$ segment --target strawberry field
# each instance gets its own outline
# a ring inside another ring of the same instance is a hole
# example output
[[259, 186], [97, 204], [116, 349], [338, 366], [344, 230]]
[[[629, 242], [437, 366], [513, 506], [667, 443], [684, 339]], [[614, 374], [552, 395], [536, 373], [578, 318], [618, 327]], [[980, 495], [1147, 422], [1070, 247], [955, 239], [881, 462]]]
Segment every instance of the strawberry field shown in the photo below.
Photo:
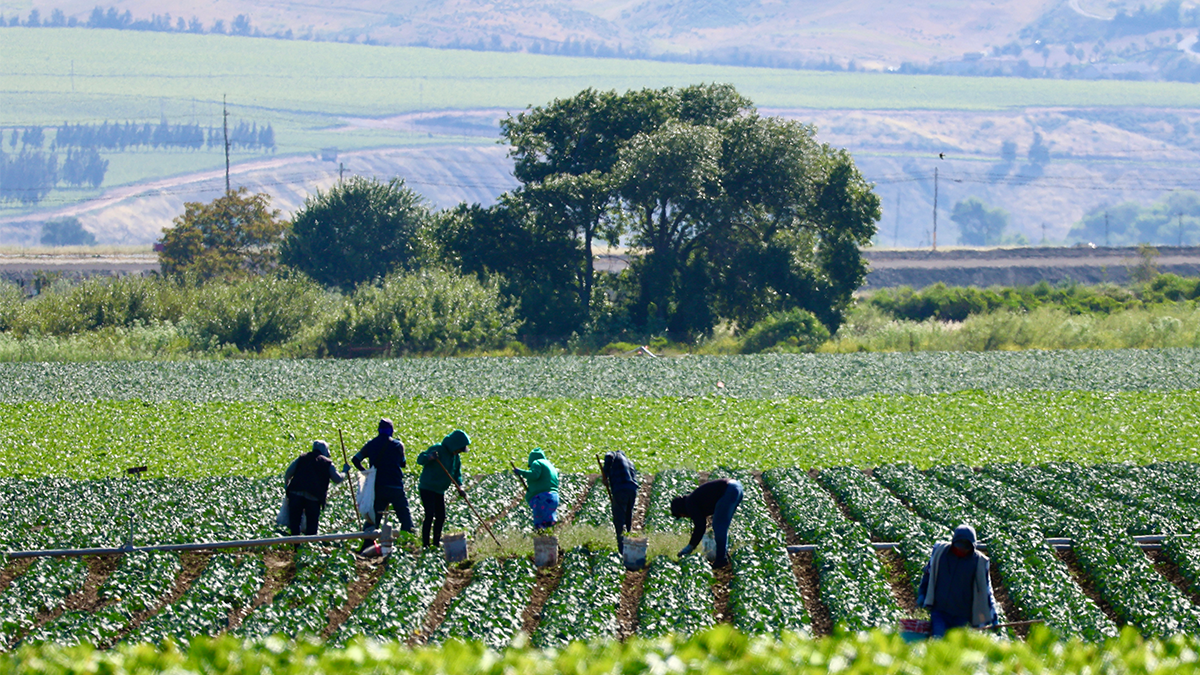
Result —
[[[460, 565], [406, 541], [386, 564], [353, 557], [353, 544], [6, 560], [0, 578], [0, 646], [20, 665], [150, 660], [214, 672], [212, 654], [241, 644], [246, 662], [273, 663], [271, 635], [302, 640], [294, 648], [325, 664], [348, 657], [364, 637], [400, 646], [410, 670], [433, 669], [460, 650], [509, 648], [515, 634], [528, 635], [502, 657], [528, 670], [561, 668], [569, 654], [606, 663], [679, 659], [680, 669], [704, 670], [727, 654], [787, 653], [790, 658], [867, 658], [920, 669], [937, 649], [980, 650], [981, 658], [1062, 664], [1104, 651], [1110, 661], [1172, 664], [1171, 672], [1194, 666], [1200, 642], [1200, 509], [1200, 365], [1191, 351], [1072, 355], [990, 355], [987, 363], [962, 355], [873, 355], [869, 358], [560, 359], [304, 363], [102, 364], [23, 366], [0, 382], [0, 547], [4, 550], [121, 546], [132, 527], [137, 545], [273, 537], [274, 516], [283, 495], [282, 469], [316, 437], [336, 442], [341, 427], [354, 453], [380, 415], [391, 417], [411, 456], [452, 428], [466, 428], [474, 441], [463, 463], [474, 513], [449, 493], [447, 531], [468, 533], [472, 558]], [[987, 546], [1001, 612], [1007, 621], [1042, 620], [1041, 628], [913, 648], [882, 632], [913, 612], [914, 591], [930, 547], [961, 521], [973, 522]], [[731, 568], [713, 571], [697, 554], [677, 560], [689, 526], [668, 517], [669, 498], [715, 476], [737, 478], [747, 494], [731, 527]], [[530, 561], [532, 524], [517, 478], [501, 468], [540, 445], [561, 469], [560, 561], [539, 570]], [[652, 541], [648, 569], [628, 573], [616, 555], [604, 486], [594, 477], [595, 455], [613, 449], [625, 450], [643, 471], [634, 524]], [[322, 532], [356, 531], [346, 487], [336, 487], [322, 518]], [[1159, 547], [1142, 548], [1135, 535], [1170, 535]], [[127, 645], [168, 642], [175, 646], [134, 654]], [[121, 476], [132, 464], [151, 467], [140, 479]], [[413, 480], [408, 487], [415, 520], [422, 518]], [[1071, 539], [1071, 548], [1055, 549], [1048, 537]], [[476, 515], [486, 520], [501, 542], [493, 542]], [[560, 652], [530, 651], [587, 642]], [[342, 382], [340, 398], [323, 385]], [[461, 375], [453, 394], [442, 386]], [[846, 647], [823, 652], [830, 639]]]

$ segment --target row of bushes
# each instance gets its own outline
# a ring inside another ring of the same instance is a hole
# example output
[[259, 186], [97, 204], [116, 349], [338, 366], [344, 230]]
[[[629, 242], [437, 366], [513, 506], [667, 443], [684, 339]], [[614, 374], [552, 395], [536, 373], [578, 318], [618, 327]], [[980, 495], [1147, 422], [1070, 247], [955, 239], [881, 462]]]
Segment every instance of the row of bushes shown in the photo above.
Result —
[[377, 285], [365, 284], [349, 295], [326, 289], [303, 275], [282, 273], [233, 282], [210, 281], [202, 284], [159, 277], [94, 278], [74, 284], [58, 281], [30, 299], [14, 284], [0, 284], [0, 331], [5, 339], [0, 352], [37, 350], [54, 352], [97, 349], [114, 358], [167, 356], [198, 352], [235, 354], [264, 352], [287, 356], [316, 356], [357, 354], [449, 354], [501, 348], [515, 336], [519, 321], [496, 287], [440, 270], [425, 271], [393, 274]]
[[1052, 286], [1044, 281], [1032, 286], [1016, 287], [999, 287], [984, 289], [972, 287], [950, 287], [940, 283], [915, 292], [911, 287], [878, 290], [868, 295], [860, 302], [877, 309], [894, 319], [920, 322], [929, 319], [960, 322], [972, 316], [1003, 310], [1015, 312], [1029, 312], [1042, 307], [1056, 307], [1071, 314], [1110, 314], [1118, 311], [1200, 300], [1200, 278], [1185, 278], [1172, 274], [1163, 274], [1146, 283], [1130, 287], [1107, 284], [1092, 286], [1077, 284]]

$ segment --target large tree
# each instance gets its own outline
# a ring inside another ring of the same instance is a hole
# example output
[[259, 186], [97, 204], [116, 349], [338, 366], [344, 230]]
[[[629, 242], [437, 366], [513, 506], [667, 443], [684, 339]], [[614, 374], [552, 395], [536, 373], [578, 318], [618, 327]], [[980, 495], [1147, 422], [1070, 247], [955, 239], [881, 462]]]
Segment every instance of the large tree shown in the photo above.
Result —
[[396, 177], [385, 183], [376, 179], [355, 176], [337, 183], [327, 192], [319, 191], [307, 200], [293, 218], [291, 230], [281, 247], [280, 262], [304, 272], [323, 284], [348, 290], [365, 281], [381, 279], [394, 270], [410, 270], [420, 266], [428, 250], [427, 239], [431, 213], [424, 199]]
[[979, 246], [992, 246], [1004, 243], [1006, 230], [1009, 220], [1009, 214], [1001, 208], [992, 208], [977, 198], [971, 197], [966, 200], [956, 203], [952, 211], [951, 220], [957, 224], [960, 232], [958, 240], [960, 244]]
[[270, 196], [262, 193], [250, 195], [244, 186], [228, 192], [209, 203], [188, 202], [182, 215], [175, 218], [172, 226], [163, 230], [159, 260], [162, 273], [170, 275], [195, 274], [199, 279], [228, 278], [264, 273], [275, 266], [278, 246], [288, 224], [278, 218], [280, 212], [269, 208]]
[[[807, 308], [834, 330], [866, 271], [858, 248], [868, 243], [879, 215], [879, 202], [846, 153], [816, 142], [814, 127], [757, 114], [750, 102], [729, 85], [714, 84], [615, 93], [587, 90], [571, 98], [528, 110], [501, 123], [522, 185], [492, 210], [519, 210], [519, 216], [475, 218], [469, 239], [489, 240], [486, 228], [518, 226], [552, 241], [575, 240], [576, 265], [564, 265], [560, 254], [553, 256], [560, 270], [575, 268], [579, 329], [587, 330], [594, 278], [592, 245], [596, 238], [629, 244], [636, 296], [631, 305], [633, 321], [649, 332], [665, 325], [675, 338], [692, 339], [708, 333], [721, 320], [733, 320], [743, 330], [771, 312]], [[509, 276], [533, 261], [529, 257], [517, 262], [496, 258], [495, 271]], [[562, 275], [544, 275], [543, 284]]]

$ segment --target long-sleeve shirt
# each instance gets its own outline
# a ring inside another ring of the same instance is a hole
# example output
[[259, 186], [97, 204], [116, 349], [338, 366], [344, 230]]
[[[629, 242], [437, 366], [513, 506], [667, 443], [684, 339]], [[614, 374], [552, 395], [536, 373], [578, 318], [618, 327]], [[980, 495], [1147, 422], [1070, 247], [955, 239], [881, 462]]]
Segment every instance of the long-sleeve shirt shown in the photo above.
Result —
[[[344, 477], [337, 470], [335, 466], [331, 462], [327, 464], [327, 469], [330, 480], [337, 485], [344, 481]], [[290, 483], [296, 472], [297, 467], [301, 457], [297, 457], [287, 468], [284, 475], [285, 486]], [[293, 492], [313, 501], [321, 501], [320, 498], [307, 491], [301, 490]]]
[[603, 464], [604, 475], [610, 488], [613, 493], [622, 492], [637, 492], [639, 486], [636, 471], [632, 462], [620, 450], [607, 453], [604, 457]]
[[694, 522], [689, 545], [693, 550], [700, 544], [707, 529], [707, 519], [714, 514], [716, 504], [726, 492], [731, 479], [724, 478], [707, 482], [696, 488], [691, 494], [686, 497], [685, 508], [685, 514]]
[[[443, 494], [452, 484], [450, 479], [446, 474], [447, 470], [454, 478], [454, 483], [461, 486], [462, 482], [461, 461], [459, 454], [448, 449], [443, 444], [435, 444], [417, 456], [417, 463], [423, 467], [418, 484], [420, 489]], [[442, 466], [438, 466], [439, 459]]]
[[368, 460], [371, 467], [377, 470], [375, 482], [378, 487], [403, 488], [404, 475], [402, 470], [406, 465], [405, 451], [402, 443], [393, 437], [380, 435], [367, 442], [352, 458], [352, 462], [358, 470], [363, 470], [362, 461]]

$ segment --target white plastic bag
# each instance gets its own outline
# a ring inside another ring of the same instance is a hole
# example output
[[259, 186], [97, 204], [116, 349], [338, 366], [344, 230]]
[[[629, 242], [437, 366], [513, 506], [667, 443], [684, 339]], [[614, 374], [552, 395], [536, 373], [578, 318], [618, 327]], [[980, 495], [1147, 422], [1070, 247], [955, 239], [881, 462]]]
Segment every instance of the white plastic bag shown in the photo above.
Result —
[[[282, 502], [276, 521], [278, 527], [290, 534], [289, 526], [290, 512], [290, 504], [288, 496], [285, 495]], [[306, 514], [302, 514], [300, 522], [300, 532], [303, 533], [306, 528]]]
[[286, 530], [289, 526], [290, 514], [289, 498], [285, 495], [278, 513], [276, 521], [277, 526]]
[[360, 516], [368, 523], [374, 523], [375, 519], [374, 503], [375, 499], [375, 490], [376, 468], [370, 468], [359, 473], [357, 478], [358, 482], [357, 507]]

